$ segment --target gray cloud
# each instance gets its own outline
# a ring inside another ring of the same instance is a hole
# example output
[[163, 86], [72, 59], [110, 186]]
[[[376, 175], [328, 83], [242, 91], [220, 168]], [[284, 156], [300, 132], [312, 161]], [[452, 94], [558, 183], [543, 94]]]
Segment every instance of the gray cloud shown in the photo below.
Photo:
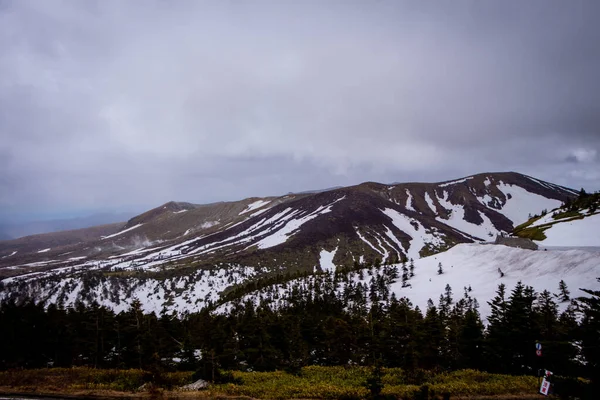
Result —
[[516, 170], [561, 184], [593, 190], [600, 188], [600, 80], [597, 73], [600, 69], [600, 29], [595, 21], [600, 5], [594, 1], [501, 3], [475, 2], [421, 3], [389, 1], [371, 2], [177, 2], [131, 1], [0, 1], [0, 153], [0, 214], [151, 207], [171, 199], [202, 202], [357, 183], [361, 181], [441, 180], [483, 171]]

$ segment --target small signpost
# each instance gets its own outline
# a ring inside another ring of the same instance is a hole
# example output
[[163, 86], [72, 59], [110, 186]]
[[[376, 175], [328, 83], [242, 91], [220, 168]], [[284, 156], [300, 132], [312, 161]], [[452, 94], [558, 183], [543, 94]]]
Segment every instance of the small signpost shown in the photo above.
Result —
[[546, 380], [545, 376], [542, 380], [541, 386], [540, 389], [540, 393], [547, 396], [549, 392], [550, 384], [550, 382]]
[[544, 395], [549, 395], [550, 388], [551, 386], [550, 377], [553, 373], [551, 371], [545, 370], [545, 375], [542, 381], [540, 388], [540, 393]]
[[536, 354], [538, 357], [542, 356], [542, 345], [540, 343], [536, 343]]

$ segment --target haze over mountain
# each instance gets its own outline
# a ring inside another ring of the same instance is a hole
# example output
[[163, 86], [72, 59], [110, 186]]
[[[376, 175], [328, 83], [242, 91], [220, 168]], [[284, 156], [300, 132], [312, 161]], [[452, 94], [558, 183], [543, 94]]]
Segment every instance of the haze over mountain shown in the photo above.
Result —
[[134, 215], [134, 213], [102, 213], [76, 218], [53, 220], [46, 220], [22, 222], [16, 222], [0, 223], [0, 240], [5, 240], [18, 238], [31, 235], [61, 231], [71, 230], [91, 227], [100, 225], [109, 224], [126, 221]]

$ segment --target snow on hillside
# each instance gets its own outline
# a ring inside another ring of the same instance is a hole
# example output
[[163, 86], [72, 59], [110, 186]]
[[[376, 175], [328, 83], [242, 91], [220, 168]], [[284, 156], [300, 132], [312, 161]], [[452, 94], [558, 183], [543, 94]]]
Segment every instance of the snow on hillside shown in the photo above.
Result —
[[431, 244], [435, 246], [439, 246], [443, 244], [443, 240], [439, 237], [427, 231], [421, 223], [415, 219], [411, 218], [392, 209], [386, 209], [382, 212], [392, 219], [392, 222], [397, 228], [406, 233], [411, 237], [410, 246], [407, 252], [408, 257], [411, 258], [416, 259], [420, 257], [419, 252], [426, 244]]
[[246, 209], [239, 213], [239, 215], [241, 215], [249, 212], [262, 207], [270, 203], [272, 201], [258, 200], [248, 205]]
[[144, 224], [140, 223], [127, 229], [121, 231], [117, 233], [106, 236], [103, 236], [101, 237], [103, 240], [111, 238], [118, 236], [135, 229], [143, 225]]
[[[538, 293], [544, 290], [557, 293], [560, 280], [565, 280], [573, 298], [584, 295], [580, 288], [600, 289], [600, 284], [595, 279], [600, 276], [600, 251], [577, 250], [559, 251], [535, 251], [490, 244], [460, 244], [445, 252], [415, 261], [414, 276], [408, 282], [410, 287], [402, 287], [402, 283], [399, 279], [389, 287], [398, 298], [407, 297], [424, 312], [430, 298], [437, 306], [440, 294], [444, 293], [447, 283], [452, 287], [454, 301], [463, 297], [465, 287], [471, 287], [470, 296], [477, 299], [480, 306], [479, 310], [483, 320], [489, 316], [490, 308], [487, 302], [493, 298], [498, 287], [503, 282], [507, 288], [507, 298], [519, 280], [525, 285], [533, 286]], [[278, 293], [270, 303], [276, 307], [285, 305], [287, 297], [294, 286], [307, 287], [314, 283], [314, 277], [296, 279], [242, 296], [241, 302], [252, 301], [255, 305], [264, 300], [266, 291]], [[349, 272], [350, 281], [369, 285], [374, 273], [373, 268], [367, 268], [364, 274]], [[217, 312], [226, 312], [231, 308], [231, 303], [225, 303], [218, 308]], [[344, 284], [338, 284], [337, 291], [340, 295], [344, 290]], [[438, 263], [442, 264], [443, 274], [438, 275]], [[562, 303], [558, 306], [564, 309], [568, 303]], [[498, 267], [505, 275], [500, 278]]]
[[[600, 214], [584, 217], [586, 218], [563, 222], [553, 224], [550, 228], [545, 230], [546, 239], [538, 243], [543, 246], [600, 246]], [[598, 263], [600, 264], [600, 259]]]
[[[600, 285], [595, 279], [600, 276], [600, 252], [596, 251], [575, 250], [561, 251], [556, 250], [540, 251], [527, 250], [492, 244], [460, 244], [445, 252], [415, 261], [415, 276], [409, 280], [412, 287], [402, 288], [401, 282], [393, 283], [392, 290], [398, 296], [405, 296], [424, 310], [430, 297], [437, 306], [439, 296], [444, 290], [447, 283], [451, 286], [455, 299], [462, 297], [464, 288], [470, 285], [472, 289], [471, 296], [479, 300], [481, 317], [489, 316], [490, 309], [487, 302], [493, 298], [499, 284], [504, 283], [510, 291], [518, 281], [534, 287], [539, 293], [545, 289], [554, 293], [558, 292], [558, 284], [561, 279], [567, 283], [573, 297], [584, 295], [578, 288], [587, 288], [600, 289]], [[439, 276], [437, 272], [440, 262], [444, 272]], [[499, 267], [505, 276], [500, 278]]]
[[557, 208], [562, 204], [560, 200], [550, 199], [543, 196], [532, 193], [518, 186], [500, 183], [497, 188], [509, 197], [500, 212], [513, 222], [513, 225], [516, 226], [528, 220], [530, 214], [538, 213], [545, 209], [549, 210]]
[[442, 198], [438, 197], [439, 203], [446, 209], [451, 211], [448, 219], [444, 219], [438, 216], [436, 220], [452, 227], [460, 231], [481, 239], [489, 241], [494, 240], [495, 237], [499, 232], [487, 216], [480, 212], [479, 213], [484, 223], [477, 225], [469, 222], [464, 219], [465, 211], [462, 205], [456, 205], [448, 201], [448, 194], [445, 190], [443, 193], [444, 197]]
[[413, 207], [412, 205], [413, 201], [413, 198], [409, 190], [407, 188], [405, 191], [407, 195], [407, 198], [405, 207], [407, 210], [416, 211]]
[[[221, 292], [231, 285], [239, 284], [253, 277], [257, 272], [255, 268], [239, 266], [226, 266], [228, 267], [212, 270], [199, 270], [189, 275], [183, 276], [177, 276], [161, 280], [151, 278], [142, 280], [133, 278], [128, 278], [122, 281], [107, 279], [95, 280], [85, 285], [80, 277], [76, 275], [56, 276], [47, 280], [31, 280], [28, 285], [20, 286], [20, 295], [39, 300], [45, 300], [47, 305], [61, 302], [65, 307], [74, 306], [80, 301], [85, 304], [91, 304], [91, 299], [117, 312], [127, 310], [135, 298], [141, 302], [143, 311], [148, 313], [153, 312], [160, 314], [163, 309], [180, 314], [197, 312], [206, 306], [209, 301], [217, 301]], [[11, 294], [10, 290], [0, 292], [0, 301], [6, 300]], [[5, 285], [14, 282], [18, 285], [20, 279], [9, 278], [2, 281]]]
[[438, 186], [441, 187], [445, 187], [465, 182], [470, 179], [474, 179], [473, 178], [472, 176], [457, 180], [439, 184]]
[[322, 271], [326, 271], [335, 272], [336, 268], [336, 267], [333, 263], [333, 258], [334, 258], [337, 251], [337, 246], [333, 251], [329, 252], [330, 251], [322, 250], [320, 253], [320, 267]]
[[[470, 295], [478, 300], [482, 317], [487, 317], [490, 311], [487, 302], [493, 298], [499, 284], [504, 282], [509, 293], [518, 281], [532, 286], [539, 292], [545, 289], [556, 293], [561, 279], [567, 283], [573, 297], [583, 295], [579, 288], [600, 289], [600, 285], [595, 279], [600, 276], [600, 250], [560, 250], [534, 251], [489, 244], [460, 244], [443, 253], [415, 260], [414, 276], [408, 282], [410, 287], [403, 287], [400, 279], [390, 285], [389, 289], [399, 297], [407, 297], [424, 311], [429, 298], [437, 303], [447, 284], [451, 286], [455, 300], [461, 299], [465, 287], [472, 287]], [[95, 265], [91, 263], [84, 268], [68, 267], [46, 273], [46, 279], [36, 279], [30, 275], [2, 280], [6, 290], [0, 293], [0, 301], [13, 295], [26, 296], [39, 300], [46, 299], [50, 302], [61, 302], [66, 306], [73, 306], [78, 300], [88, 304], [93, 299], [117, 312], [128, 308], [134, 298], [140, 299], [146, 312], [161, 312], [164, 308], [177, 314], [199, 311], [210, 301], [215, 302], [219, 300], [221, 292], [231, 285], [239, 284], [256, 276], [259, 271], [253, 268], [231, 265], [226, 265], [211, 271], [199, 270], [184, 276], [176, 276], [162, 280], [150, 278], [140, 280], [126, 276], [122, 279], [105, 278], [88, 281], [87, 288], [82, 283], [87, 270], [108, 267], [109, 263]], [[277, 304], [284, 304], [294, 282], [305, 285], [307, 281], [314, 280], [314, 276], [297, 279], [245, 295], [242, 300], [260, 301], [265, 298], [264, 290], [276, 290], [279, 294]], [[331, 251], [321, 250], [319, 264], [321, 270], [331, 274], [335, 272], [336, 267], [333, 262], [337, 249]], [[351, 272], [349, 276], [352, 281], [368, 284], [375, 274]], [[341, 293], [345, 285], [339, 281], [337, 291]], [[218, 308], [222, 311], [229, 309], [229, 302]], [[438, 263], [442, 264], [443, 274], [438, 275]], [[498, 268], [505, 274], [501, 278]]]

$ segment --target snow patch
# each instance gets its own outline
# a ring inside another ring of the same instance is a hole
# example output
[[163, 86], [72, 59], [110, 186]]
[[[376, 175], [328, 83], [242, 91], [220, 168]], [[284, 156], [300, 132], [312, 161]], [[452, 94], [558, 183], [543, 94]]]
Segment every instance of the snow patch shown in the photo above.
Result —
[[[597, 214], [583, 218], [571, 221], [556, 223], [544, 231], [546, 239], [539, 243], [545, 246], [600, 246], [600, 214]], [[600, 266], [600, 257], [598, 265]]]
[[[459, 244], [447, 251], [415, 261], [415, 276], [410, 279], [411, 287], [403, 289], [400, 281], [392, 284], [392, 290], [398, 297], [405, 296], [425, 311], [429, 297], [437, 304], [437, 297], [443, 292], [447, 283], [451, 286], [455, 301], [462, 297], [464, 287], [472, 287], [471, 297], [478, 299], [480, 306], [480, 313], [484, 319], [490, 314], [490, 306], [486, 303], [493, 298], [499, 284], [504, 282], [509, 293], [519, 280], [525, 285], [531, 285], [539, 292], [546, 289], [555, 294], [558, 290], [558, 284], [561, 279], [566, 282], [574, 298], [583, 295], [579, 288], [596, 288], [600, 286], [597, 282], [599, 252], [579, 250], [558, 251], [554, 250], [542, 251], [534, 251], [490, 244]], [[438, 263], [442, 263], [443, 274], [437, 275]], [[504, 277], [500, 277], [498, 267], [504, 272]]]
[[111, 235], [105, 236], [101, 236], [102, 240], [108, 239], [111, 238], [118, 236], [135, 229], [143, 225], [143, 223], [141, 223], [134, 226], [119, 232]]
[[42, 250], [37, 251], [37, 253], [43, 253], [47, 252], [51, 250], [51, 248], [47, 248]]
[[462, 179], [448, 182], [440, 184], [438, 184], [438, 187], [445, 187], [456, 184], [460, 183], [465, 182], [470, 179], [473, 179], [472, 175], [471, 177], [467, 177]]
[[[501, 210], [504, 215], [512, 221], [514, 226], [521, 224], [529, 219], [529, 214], [533, 214], [538, 213], [545, 209], [553, 209], [557, 208], [561, 205], [561, 201], [553, 199], [549, 199], [543, 196], [532, 193], [518, 186], [505, 184], [501, 182], [497, 187], [503, 193], [507, 196], [507, 200]], [[512, 196], [508, 200], [508, 194]]]
[[248, 205], [246, 209], [239, 213], [239, 215], [241, 215], [254, 210], [262, 207], [270, 203], [272, 201], [258, 200]]
[[442, 207], [450, 211], [449, 219], [444, 219], [440, 217], [436, 217], [436, 220], [452, 227], [458, 230], [478, 238], [489, 241], [494, 240], [496, 236], [499, 232], [489, 218], [479, 210], [479, 216], [483, 219], [483, 223], [479, 225], [468, 222], [464, 218], [465, 212], [463, 206], [452, 204], [448, 199], [448, 193], [444, 190], [444, 198], [437, 198]]
[[323, 249], [320, 253], [320, 267], [322, 271], [333, 272], [337, 271], [336, 270], [336, 266], [332, 263], [338, 248], [337, 247], [332, 251], [330, 252]]
[[406, 188], [407, 199], [405, 208], [412, 211], [417, 211], [412, 207], [413, 198], [409, 190], [407, 189]]
[[385, 209], [382, 212], [392, 219], [392, 223], [399, 229], [411, 237], [410, 244], [406, 252], [409, 258], [417, 259], [420, 258], [419, 252], [427, 244], [438, 246], [444, 243], [441, 238], [426, 231], [425, 227], [417, 220], [400, 213], [398, 211], [391, 209]]
[[424, 197], [430, 209], [437, 215], [437, 209], [432, 199], [429, 195], [426, 191]]
[[[283, 243], [291, 236], [305, 223], [323, 214], [329, 213], [333, 205], [339, 201], [343, 200], [346, 197], [344, 196], [328, 205], [322, 206], [312, 213], [297, 219], [293, 219], [278, 226], [282, 226], [272, 234], [260, 240], [257, 244], [258, 248], [263, 249], [273, 247]], [[293, 213], [286, 216], [289, 217], [295, 214]]]

